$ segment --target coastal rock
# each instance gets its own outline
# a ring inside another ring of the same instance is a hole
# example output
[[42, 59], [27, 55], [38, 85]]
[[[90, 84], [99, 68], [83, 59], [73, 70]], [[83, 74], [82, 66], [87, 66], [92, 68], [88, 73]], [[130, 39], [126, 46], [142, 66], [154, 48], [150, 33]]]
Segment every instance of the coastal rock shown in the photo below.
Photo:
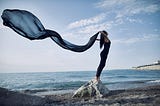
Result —
[[159, 61], [152, 63], [154, 64], [143, 65], [135, 67], [133, 67], [133, 69], [140, 70], [160, 70], [160, 60], [157, 60]]
[[9, 91], [8, 89], [2, 88], [0, 86], [0, 106], [44, 106], [45, 102], [46, 102], [45, 99], [42, 98], [37, 96], [34, 96], [22, 93], [13, 91]]
[[109, 92], [108, 88], [103, 84], [102, 83], [101, 81], [97, 81], [94, 79], [92, 79], [92, 80], [88, 82], [82, 86], [77, 90], [75, 92], [73, 96], [71, 97], [81, 97], [79, 98], [88, 97], [102, 97], [108, 94]]

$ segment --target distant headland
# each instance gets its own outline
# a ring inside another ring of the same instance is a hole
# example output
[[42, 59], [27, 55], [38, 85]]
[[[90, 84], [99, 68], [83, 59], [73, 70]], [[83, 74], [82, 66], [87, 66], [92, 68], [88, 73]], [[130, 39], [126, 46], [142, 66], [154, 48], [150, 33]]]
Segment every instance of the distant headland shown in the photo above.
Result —
[[157, 61], [152, 64], [144, 65], [143, 65], [135, 67], [131, 67], [134, 69], [141, 70], [160, 70], [160, 60]]

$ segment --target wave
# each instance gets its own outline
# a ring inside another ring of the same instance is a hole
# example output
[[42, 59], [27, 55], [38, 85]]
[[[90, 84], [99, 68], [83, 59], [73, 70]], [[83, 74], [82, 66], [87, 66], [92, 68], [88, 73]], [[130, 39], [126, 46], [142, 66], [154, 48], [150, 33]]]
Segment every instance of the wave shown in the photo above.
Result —
[[104, 83], [105, 85], [116, 84], [141, 84], [145, 83], [143, 84], [148, 83], [160, 83], [160, 79], [156, 80], [144, 80], [130, 81], [122, 81], [124, 82], [121, 81], [117, 82], [119, 81], [115, 82], [108, 82]]
[[136, 81], [125, 81], [121, 82], [123, 81], [111, 82], [106, 82], [103, 84], [107, 85], [118, 84], [137, 84], [144, 83], [152, 80], [138, 80]]
[[147, 83], [160, 83], [160, 79], [156, 80], [154, 80], [146, 82]]
[[102, 77], [105, 79], [106, 78], [110, 79], [113, 78], [111, 79], [115, 78], [113, 79], [118, 78], [129, 78], [131, 76], [127, 76], [119, 75], [117, 76], [118, 75], [114, 76], [106, 76]]
[[57, 91], [58, 90], [63, 90], [74, 89], [79, 87], [85, 83], [87, 82], [84, 81], [72, 81], [68, 82], [57, 82], [43, 83], [32, 84], [17, 86], [12, 87], [12, 89], [17, 90], [23, 91], [30, 92], [30, 90], [34, 92], [39, 92], [40, 90], [40, 92], [44, 90], [44, 91], [51, 90]]

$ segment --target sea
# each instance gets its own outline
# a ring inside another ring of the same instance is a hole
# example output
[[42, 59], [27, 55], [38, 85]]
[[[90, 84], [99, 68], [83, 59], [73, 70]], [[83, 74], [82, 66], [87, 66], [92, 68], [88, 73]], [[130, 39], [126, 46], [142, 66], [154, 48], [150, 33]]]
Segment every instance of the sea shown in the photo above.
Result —
[[[86, 83], [90, 80], [94, 78], [96, 71], [70, 71], [68, 72], [45, 72], [25, 73], [0, 73], [0, 87], [6, 88], [13, 91], [27, 91], [32, 93], [46, 95], [44, 94], [63, 93], [72, 92], [79, 88], [81, 86]], [[114, 90], [127, 89], [141, 87], [153, 85], [160, 85], [160, 70], [151, 70], [153, 71], [146, 70], [140, 71], [138, 70], [121, 69], [117, 70], [103, 70], [102, 74], [101, 75], [101, 79], [102, 83], [106, 85], [106, 87], [110, 90]]]

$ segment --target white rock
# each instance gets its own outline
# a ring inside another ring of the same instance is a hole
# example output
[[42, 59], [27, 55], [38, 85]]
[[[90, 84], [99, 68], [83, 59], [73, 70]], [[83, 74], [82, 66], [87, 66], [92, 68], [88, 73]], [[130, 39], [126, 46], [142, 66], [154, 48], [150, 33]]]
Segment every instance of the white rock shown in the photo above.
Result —
[[94, 79], [92, 79], [92, 80], [88, 82], [82, 86], [77, 90], [75, 92], [73, 96], [74, 97], [82, 97], [80, 98], [85, 97], [102, 97], [108, 94], [109, 92], [108, 88], [103, 84], [102, 83], [101, 81], [97, 81]]

